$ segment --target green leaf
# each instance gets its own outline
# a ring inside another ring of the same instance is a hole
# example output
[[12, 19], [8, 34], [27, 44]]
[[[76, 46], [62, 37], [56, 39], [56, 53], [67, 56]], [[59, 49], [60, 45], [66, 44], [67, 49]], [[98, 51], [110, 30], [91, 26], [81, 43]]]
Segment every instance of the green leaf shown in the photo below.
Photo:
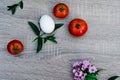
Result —
[[28, 23], [31, 28], [36, 35], [38, 36], [40, 33], [40, 32], [37, 26], [33, 23], [29, 21]]
[[100, 69], [98, 70], [93, 74], [98, 75], [100, 71], [104, 70], [105, 69]]
[[44, 42], [45, 44], [48, 40], [52, 42], [57, 44], [56, 38], [54, 37], [54, 33], [53, 35], [48, 36], [44, 38]]
[[92, 74], [88, 74], [85, 78], [85, 80], [98, 80], [96, 75]]
[[19, 3], [20, 8], [23, 9], [23, 1], [21, 0]]
[[10, 9], [11, 11], [11, 9], [18, 6], [18, 4], [13, 4], [15, 5], [7, 6], [9, 11]]
[[15, 14], [16, 10], [16, 7], [15, 7], [11, 9], [12, 13], [12, 15]]
[[13, 4], [15, 5], [7, 6], [8, 7], [8, 11], [11, 11], [13, 16], [13, 14], [15, 14], [17, 6], [19, 5], [17, 4]]
[[59, 23], [61, 24], [55, 24], [55, 28], [54, 31], [63, 26], [65, 24]]
[[32, 41], [32, 42], [36, 41], [38, 38], [38, 36]]
[[113, 76], [108, 79], [109, 80], [114, 80], [120, 77], [118, 76]]
[[37, 49], [36, 53], [38, 53], [41, 49], [42, 51], [43, 41], [41, 37], [38, 37], [37, 45]]
[[47, 37], [44, 38], [44, 43], [48, 42], [47, 41]]

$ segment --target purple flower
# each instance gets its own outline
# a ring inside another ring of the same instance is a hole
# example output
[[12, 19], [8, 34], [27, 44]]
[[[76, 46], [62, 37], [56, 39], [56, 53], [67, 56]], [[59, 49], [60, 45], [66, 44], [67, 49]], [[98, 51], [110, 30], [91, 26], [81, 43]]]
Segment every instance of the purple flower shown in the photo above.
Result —
[[81, 77], [82, 80], [84, 80], [86, 75], [88, 74], [83, 73]]
[[75, 76], [80, 77], [82, 76], [83, 72], [81, 71], [77, 72], [75, 72]]
[[77, 69], [73, 69], [73, 73], [79, 72], [80, 70], [80, 68], [75, 68]]
[[74, 80], [82, 80], [78, 77], [74, 77]]
[[84, 60], [83, 63], [82, 68], [80, 69], [84, 70], [90, 67], [91, 65], [90, 61], [86, 60]]
[[74, 79], [75, 80], [85, 80], [80, 77], [75, 76]]
[[91, 66], [90, 68], [89, 66], [89, 72], [91, 73], [95, 73], [97, 70], [95, 66]]
[[82, 62], [80, 61], [76, 61], [73, 65], [73, 67], [79, 67], [80, 66]]
[[77, 77], [75, 77], [74, 80], [83, 80], [81, 78]]
[[86, 75], [85, 75], [83, 72], [81, 76], [74, 76], [74, 80], [84, 80]]
[[75, 69], [73, 69], [73, 73], [76, 73], [78, 71]]
[[78, 61], [73, 64], [73, 70], [74, 80], [84, 80], [88, 72], [91, 74], [91, 73], [95, 73], [97, 70], [95, 66], [91, 66], [93, 65], [89, 62], [91, 61], [85, 60], [84, 61], [80, 62], [82, 61]]
[[81, 71], [77, 72], [75, 72], [74, 75], [74, 80], [84, 80], [86, 75], [87, 74], [85, 74]]

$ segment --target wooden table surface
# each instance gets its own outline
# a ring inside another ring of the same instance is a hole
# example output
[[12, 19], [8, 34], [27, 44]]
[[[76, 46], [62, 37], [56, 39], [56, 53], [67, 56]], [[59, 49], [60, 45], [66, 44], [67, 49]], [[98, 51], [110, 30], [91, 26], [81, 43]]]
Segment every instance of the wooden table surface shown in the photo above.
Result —
[[[24, 6], [23, 10], [22, 10], [18, 8], [15, 14], [16, 15], [11, 15], [11, 11], [7, 11], [7, 7], [5, 6], [11, 5], [19, 1], [17, 0], [0, 0], [0, 80], [73, 80], [71, 71], [72, 69], [72, 64], [74, 60], [80, 59], [82, 60], [87, 59], [91, 60], [98, 68], [106, 69], [98, 76], [100, 80], [107, 80], [107, 78], [113, 75], [120, 75], [120, 0], [23, 0], [24, 4]], [[32, 42], [32, 41], [35, 37], [35, 36], [31, 29], [26, 22], [31, 21], [37, 24], [40, 16], [45, 15], [43, 14], [47, 14], [49, 15], [54, 19], [56, 23], [64, 23], [64, 26], [55, 32], [55, 35], [57, 39], [58, 43], [59, 44], [54, 44], [50, 42], [46, 43], [43, 48], [42, 51], [37, 54], [35, 53], [36, 49], [36, 42]], [[89, 27], [87, 34], [82, 37], [77, 38], [70, 35], [68, 31], [68, 23], [75, 18], [80, 18], [84, 19], [87, 23]], [[10, 41], [14, 39], [18, 39], [22, 41], [24, 45], [24, 51], [18, 56], [11, 56], [7, 51], [6, 47], [9, 41]], [[52, 10], [55, 4], [59, 3], [60, 2], [66, 3], [69, 6], [70, 12], [69, 16], [67, 18], [63, 19], [59, 19], [54, 17], [52, 12], [54, 12]]]

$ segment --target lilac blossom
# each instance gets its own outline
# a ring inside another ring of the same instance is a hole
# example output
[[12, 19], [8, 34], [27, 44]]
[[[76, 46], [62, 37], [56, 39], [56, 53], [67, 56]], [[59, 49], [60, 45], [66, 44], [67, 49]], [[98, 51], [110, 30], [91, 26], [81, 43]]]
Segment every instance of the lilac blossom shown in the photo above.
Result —
[[84, 80], [88, 72], [89, 73], [95, 73], [97, 70], [95, 66], [91, 66], [93, 65], [89, 62], [91, 61], [85, 60], [84, 61], [80, 62], [82, 61], [77, 61], [73, 64], [73, 68], [74, 80]]
[[74, 63], [73, 66], [74, 67], [79, 67], [80, 66], [82, 62], [80, 61], [78, 61]]
[[82, 68], [80, 69], [84, 70], [90, 67], [91, 65], [90, 61], [86, 60], [84, 60], [83, 63]]
[[95, 73], [97, 70], [95, 66], [91, 66], [90, 68], [89, 66], [89, 72], [91, 73]]

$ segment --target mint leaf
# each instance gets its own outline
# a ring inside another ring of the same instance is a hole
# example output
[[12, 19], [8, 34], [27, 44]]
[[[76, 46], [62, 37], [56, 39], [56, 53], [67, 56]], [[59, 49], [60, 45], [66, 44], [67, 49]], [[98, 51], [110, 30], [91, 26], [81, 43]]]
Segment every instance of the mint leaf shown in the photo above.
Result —
[[13, 4], [15, 5], [7, 6], [8, 7], [8, 11], [11, 11], [13, 16], [13, 14], [15, 14], [17, 6], [19, 5], [17, 4]]
[[31, 28], [36, 35], [38, 36], [40, 33], [40, 32], [37, 26], [33, 23], [29, 21], [28, 23]]
[[10, 9], [15, 8], [19, 5], [17, 4], [13, 4], [15, 5], [7, 6], [9, 11], [10, 10], [12, 10]]
[[15, 15], [16, 10], [16, 7], [13, 7], [11, 10], [13, 15], [14, 13]]
[[113, 76], [108, 79], [109, 80], [114, 80], [120, 77], [118, 76]]
[[19, 3], [20, 8], [23, 9], [23, 1], [21, 0]]
[[38, 37], [37, 45], [37, 49], [36, 53], [38, 53], [41, 49], [42, 51], [43, 41], [41, 37]]
[[55, 24], [55, 28], [54, 31], [63, 26], [65, 24], [59, 23], [61, 24]]
[[100, 69], [98, 70], [93, 74], [98, 75], [100, 71], [104, 70], [105, 69]]
[[53, 35], [48, 36], [44, 38], [44, 42], [45, 44], [48, 40], [52, 42], [57, 44], [56, 38], [54, 37], [54, 33]]
[[32, 42], [36, 41], [37, 40], [39, 36], [37, 36]]
[[44, 39], [44, 43], [46, 43], [48, 39], [47, 38], [46, 36]]

